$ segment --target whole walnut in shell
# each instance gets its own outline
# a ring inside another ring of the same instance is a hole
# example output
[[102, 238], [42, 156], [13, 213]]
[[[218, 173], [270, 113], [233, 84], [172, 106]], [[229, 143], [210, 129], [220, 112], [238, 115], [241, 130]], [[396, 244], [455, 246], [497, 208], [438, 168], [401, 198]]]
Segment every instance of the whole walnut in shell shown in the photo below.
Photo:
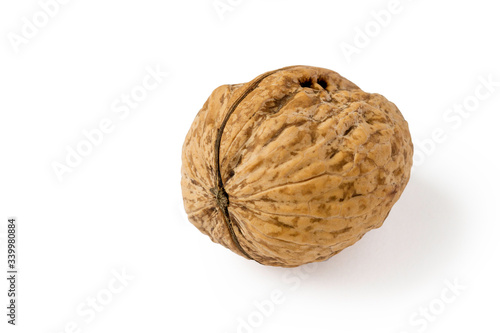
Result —
[[355, 85], [335, 72], [326, 69], [304, 66], [293, 66], [265, 73], [245, 84], [225, 85], [219, 87], [213, 92], [197, 115], [185, 139], [182, 155], [182, 189], [185, 210], [191, 223], [214, 241], [245, 257], [266, 265], [289, 267], [325, 260], [358, 241], [368, 231], [381, 226], [408, 182], [412, 163], [413, 147], [407, 123], [396, 106], [381, 95], [364, 92]]

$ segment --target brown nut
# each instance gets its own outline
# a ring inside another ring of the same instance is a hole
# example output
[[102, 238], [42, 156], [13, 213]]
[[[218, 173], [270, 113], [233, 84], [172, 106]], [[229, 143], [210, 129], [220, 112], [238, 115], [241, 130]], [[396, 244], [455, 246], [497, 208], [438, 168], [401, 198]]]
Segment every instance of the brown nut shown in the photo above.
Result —
[[266, 73], [245, 84], [224, 85], [215, 89], [196, 117], [185, 139], [182, 155], [182, 189], [185, 210], [191, 223], [214, 241], [245, 257], [266, 265], [289, 267], [325, 260], [359, 240], [368, 231], [381, 226], [409, 180], [413, 153], [413, 147], [407, 123], [396, 106], [380, 95], [367, 93], [335, 72], [326, 69], [304, 66], [292, 66]]

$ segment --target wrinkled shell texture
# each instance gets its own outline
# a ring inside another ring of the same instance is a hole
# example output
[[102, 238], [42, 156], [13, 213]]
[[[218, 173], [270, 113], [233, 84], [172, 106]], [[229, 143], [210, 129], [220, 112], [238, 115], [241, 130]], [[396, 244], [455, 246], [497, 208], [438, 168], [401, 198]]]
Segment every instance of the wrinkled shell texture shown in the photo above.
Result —
[[[275, 266], [292, 267], [327, 259], [356, 242], [368, 231], [381, 226], [409, 180], [413, 153], [413, 147], [407, 123], [396, 106], [381, 95], [364, 92], [355, 85], [335, 72], [326, 69], [304, 66], [294, 66], [263, 74], [247, 84], [224, 85], [216, 88], [197, 115], [185, 139], [182, 155], [182, 190], [185, 210], [191, 223], [212, 240], [244, 256], [232, 238], [224, 217], [224, 213], [211, 189], [216, 188], [218, 179], [215, 157], [215, 143], [219, 129], [223, 128], [219, 150], [219, 171], [228, 201], [227, 211], [239, 244], [251, 258], [262, 264]], [[225, 126], [221, 126], [232, 105], [236, 105]]]

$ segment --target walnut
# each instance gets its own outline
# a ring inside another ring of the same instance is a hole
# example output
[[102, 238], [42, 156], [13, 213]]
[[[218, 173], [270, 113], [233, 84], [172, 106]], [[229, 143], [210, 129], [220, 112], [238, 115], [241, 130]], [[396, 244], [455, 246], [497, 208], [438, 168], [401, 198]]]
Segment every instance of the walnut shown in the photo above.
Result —
[[412, 163], [413, 147], [407, 123], [396, 106], [381, 95], [364, 92], [355, 85], [335, 72], [321, 68], [302, 66], [292, 66], [265, 73], [245, 84], [225, 85], [219, 87], [213, 92], [197, 115], [185, 139], [182, 155], [182, 190], [185, 210], [191, 223], [215, 242], [223, 245], [239, 255], [266, 265], [289, 267], [325, 260], [358, 241], [368, 231], [381, 226], [408, 182]]

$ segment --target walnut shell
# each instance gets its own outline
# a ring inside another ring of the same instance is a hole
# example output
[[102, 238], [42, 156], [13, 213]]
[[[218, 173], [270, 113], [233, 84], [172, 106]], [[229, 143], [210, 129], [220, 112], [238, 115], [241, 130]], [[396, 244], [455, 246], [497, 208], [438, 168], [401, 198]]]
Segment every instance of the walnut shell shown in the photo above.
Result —
[[245, 257], [266, 265], [289, 267], [325, 260], [359, 240], [367, 231], [380, 227], [407, 184], [412, 163], [413, 147], [407, 123], [396, 106], [380, 95], [363, 92], [355, 85], [335, 72], [326, 69], [304, 66], [292, 66], [266, 73], [245, 84], [223, 85], [215, 89], [195, 118], [184, 142], [182, 156], [182, 190], [185, 210], [191, 223], [214, 241]]

